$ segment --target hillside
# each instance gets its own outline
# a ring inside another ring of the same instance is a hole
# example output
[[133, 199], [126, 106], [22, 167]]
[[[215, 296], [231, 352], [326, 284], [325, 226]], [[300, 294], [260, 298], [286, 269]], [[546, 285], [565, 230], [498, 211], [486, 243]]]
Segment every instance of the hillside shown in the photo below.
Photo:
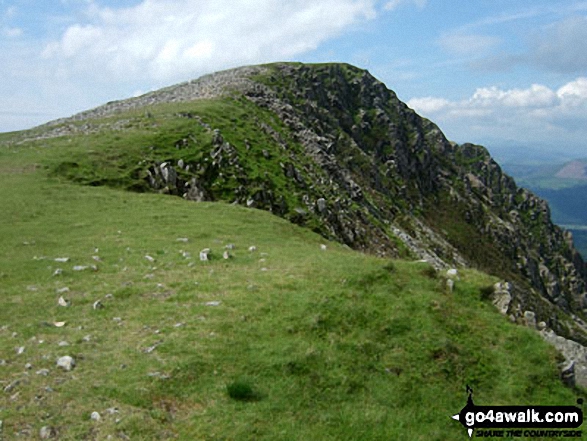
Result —
[[[196, 204], [160, 195], [131, 193], [99, 187], [82, 187], [48, 178], [44, 169], [35, 165], [51, 150], [19, 148], [1, 153], [0, 193], [5, 209], [0, 212], [0, 298], [0, 418], [5, 439], [36, 439], [43, 427], [63, 440], [100, 439], [185, 439], [390, 440], [390, 434], [401, 439], [462, 439], [464, 429], [448, 417], [463, 407], [465, 383], [475, 388], [478, 401], [495, 404], [527, 403], [574, 404], [574, 394], [559, 381], [556, 353], [536, 334], [503, 318], [483, 295], [496, 279], [464, 269], [453, 293], [446, 292], [444, 278], [425, 263], [392, 261], [357, 253], [265, 212], [221, 203]], [[77, 364], [69, 373], [55, 365], [61, 356], [72, 356]], [[245, 392], [231, 399], [226, 388], [237, 381]], [[198, 252], [211, 247], [211, 261], [201, 263]], [[221, 256], [230, 243], [231, 260]], [[100, 421], [91, 420], [92, 412], [99, 412]], [[60, 296], [71, 306], [59, 306]]]
[[[311, 65], [278, 64], [225, 71], [135, 98], [113, 103], [27, 131], [0, 135], [0, 268], [2, 308], [0, 312], [0, 436], [27, 438], [54, 431], [60, 439], [291, 439], [407, 439], [458, 439], [463, 429], [449, 417], [463, 407], [467, 383], [476, 390], [476, 401], [490, 404], [573, 404], [580, 391], [562, 385], [558, 365], [570, 356], [557, 354], [537, 333], [587, 342], [587, 328], [582, 320], [587, 269], [566, 234], [551, 222], [548, 205], [505, 175], [482, 146], [451, 144], [433, 123], [418, 116], [366, 71], [340, 64]], [[55, 366], [57, 358], [68, 355], [77, 362], [71, 372]], [[446, 269], [457, 266], [460, 272], [452, 290], [447, 283]], [[578, 384], [585, 385], [587, 366], [578, 361], [575, 367]], [[210, 261], [198, 258], [203, 249], [210, 249]]]
[[215, 74], [135, 98], [106, 105], [20, 135], [23, 143], [54, 152], [46, 162], [52, 173], [86, 185], [106, 185], [143, 192], [158, 191], [197, 201], [223, 201], [264, 209], [356, 249], [382, 256], [425, 259], [437, 268], [472, 266], [512, 282], [514, 290], [509, 312], [520, 318], [524, 310], [530, 310], [559, 333], [587, 343], [587, 333], [563, 315], [583, 315], [584, 295], [587, 291], [587, 267], [563, 230], [552, 224], [548, 205], [532, 193], [517, 186], [481, 146], [450, 143], [435, 124], [418, 116], [369, 73], [349, 65], [278, 64], [241, 68]]

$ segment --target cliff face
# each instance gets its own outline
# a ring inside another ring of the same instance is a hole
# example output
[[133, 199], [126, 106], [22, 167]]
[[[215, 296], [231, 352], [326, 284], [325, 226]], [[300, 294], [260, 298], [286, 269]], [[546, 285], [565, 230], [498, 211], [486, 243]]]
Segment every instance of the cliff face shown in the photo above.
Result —
[[[229, 110], [222, 115], [204, 111], [177, 112], [176, 117], [192, 124], [172, 139], [173, 149], [165, 149], [134, 166], [132, 189], [154, 189], [196, 200], [225, 200], [271, 211], [353, 248], [386, 256], [409, 256], [425, 259], [438, 268], [461, 265], [477, 267], [512, 282], [512, 297], [504, 312], [521, 321], [526, 310], [535, 312], [537, 318], [559, 333], [587, 342], [581, 327], [587, 289], [587, 269], [569, 236], [551, 222], [548, 205], [509, 178], [483, 147], [471, 144], [457, 145], [447, 140], [438, 127], [406, 106], [396, 95], [367, 72], [344, 64], [307, 65], [297, 64], [275, 64], [227, 71], [130, 100], [114, 103], [44, 126], [40, 138], [101, 130], [102, 118], [161, 103], [186, 103], [200, 99], [218, 99], [239, 113], [231, 116]], [[68, 166], [58, 169], [74, 179], [83, 180]]]
[[[483, 147], [469, 144], [459, 146], [447, 140], [437, 126], [413, 112], [382, 84], [366, 72], [345, 65], [331, 65], [316, 67], [283, 65], [274, 67], [264, 81], [271, 89], [247, 95], [253, 102], [274, 112], [290, 128], [304, 148], [328, 175], [328, 181], [339, 187], [337, 200], [343, 200], [346, 207], [359, 206], [358, 210], [346, 210], [358, 227], [348, 233], [334, 231], [338, 237], [352, 246], [388, 254], [389, 237], [399, 237], [415, 252], [439, 265], [469, 264], [531, 286], [542, 298], [566, 311], [578, 312], [583, 310], [587, 276], [586, 267], [567, 235], [551, 222], [548, 204], [517, 185], [504, 173]], [[515, 307], [551, 310], [548, 306], [524, 296]]]

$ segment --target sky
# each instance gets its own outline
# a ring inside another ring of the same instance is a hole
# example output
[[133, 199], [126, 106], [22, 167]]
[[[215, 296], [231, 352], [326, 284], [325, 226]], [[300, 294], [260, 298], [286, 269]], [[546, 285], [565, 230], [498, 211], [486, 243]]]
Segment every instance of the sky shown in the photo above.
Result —
[[452, 141], [480, 143], [491, 150], [544, 151], [554, 158], [566, 156], [587, 157], [587, 0], [160, 0], [0, 0], [0, 132], [22, 130], [114, 100], [131, 97], [219, 70], [243, 65], [283, 61], [322, 62], [346, 62], [368, 70], [418, 113], [434, 121]]

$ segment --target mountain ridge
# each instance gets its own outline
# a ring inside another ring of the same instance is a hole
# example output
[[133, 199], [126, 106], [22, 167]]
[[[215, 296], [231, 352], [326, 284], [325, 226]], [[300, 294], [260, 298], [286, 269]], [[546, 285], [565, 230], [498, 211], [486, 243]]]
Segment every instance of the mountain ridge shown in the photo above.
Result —
[[[224, 116], [186, 111], [175, 113], [190, 126], [172, 140], [173, 147], [148, 146], [150, 157], [128, 170], [128, 178], [107, 179], [84, 176], [102, 166], [115, 174], [114, 164], [96, 162], [88, 166], [87, 157], [56, 164], [55, 173], [89, 185], [113, 185], [141, 191], [153, 190], [182, 196], [192, 200], [222, 200], [265, 209], [351, 247], [384, 256], [411, 256], [429, 261], [434, 267], [473, 266], [511, 281], [516, 292], [507, 312], [517, 321], [530, 309], [561, 334], [587, 343], [587, 333], [575, 327], [572, 319], [558, 319], [559, 315], [583, 316], [587, 283], [587, 268], [566, 233], [552, 223], [548, 205], [529, 191], [517, 187], [513, 179], [506, 175], [483, 147], [471, 144], [458, 145], [449, 141], [434, 123], [418, 115], [368, 72], [345, 64], [276, 63], [227, 70], [126, 100], [117, 101], [37, 128], [34, 137], [41, 139], [97, 133], [103, 130], [123, 131], [132, 124], [132, 118], [112, 123], [112, 118], [131, 113], [146, 125], [159, 125], [149, 110], [155, 106], [213, 101], [222, 101]], [[115, 164], [119, 171], [130, 165]], [[228, 116], [233, 111], [241, 111], [240, 116]]]

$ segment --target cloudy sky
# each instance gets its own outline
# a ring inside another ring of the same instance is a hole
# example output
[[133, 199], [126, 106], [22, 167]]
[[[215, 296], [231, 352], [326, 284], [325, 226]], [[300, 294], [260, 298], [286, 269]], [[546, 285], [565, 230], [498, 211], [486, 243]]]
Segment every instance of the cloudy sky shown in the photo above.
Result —
[[310, 62], [345, 61], [367, 69], [422, 115], [434, 120], [449, 137], [458, 142], [472, 141], [497, 148], [537, 147], [555, 152], [587, 156], [587, 0], [577, 0], [141, 0], [0, 0], [0, 132], [24, 129], [116, 99], [121, 99], [194, 78], [212, 71], [241, 65], [287, 60]]

